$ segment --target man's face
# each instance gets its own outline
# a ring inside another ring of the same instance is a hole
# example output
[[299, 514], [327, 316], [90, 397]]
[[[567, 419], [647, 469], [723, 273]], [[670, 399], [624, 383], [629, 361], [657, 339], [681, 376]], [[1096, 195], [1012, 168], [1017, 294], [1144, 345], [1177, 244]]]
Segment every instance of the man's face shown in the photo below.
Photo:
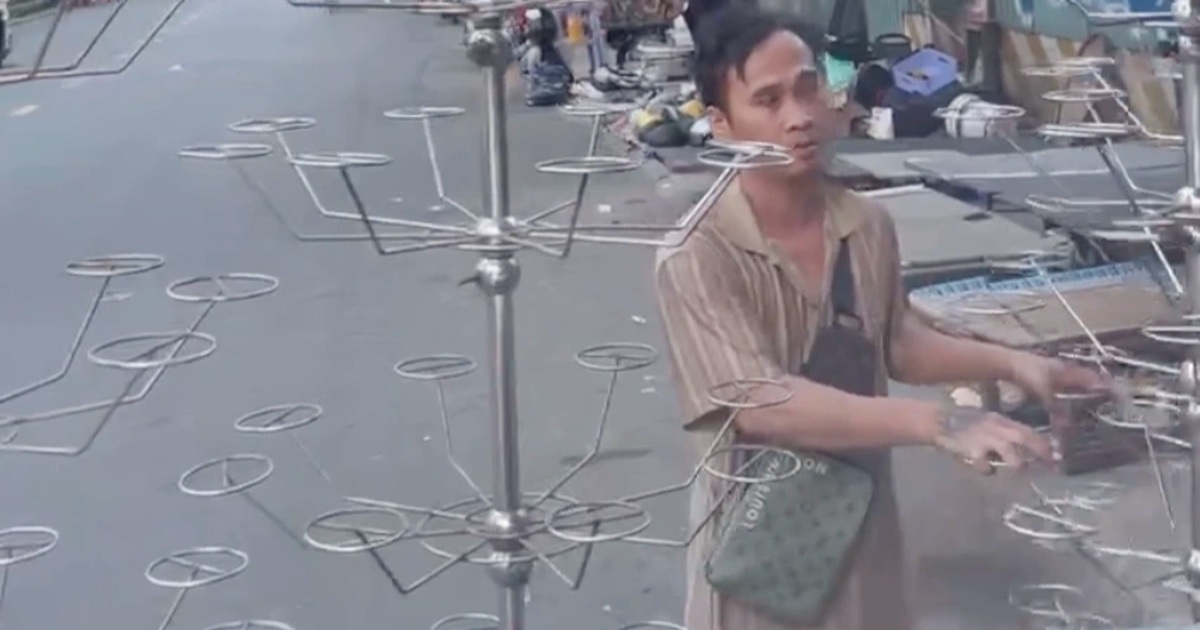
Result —
[[725, 74], [725, 107], [710, 109], [715, 136], [731, 140], [766, 142], [785, 147], [794, 161], [777, 172], [792, 177], [803, 177], [820, 171], [822, 166], [822, 150], [832, 128], [833, 113], [828, 102], [823, 78], [811, 51], [797, 35], [786, 31], [778, 31], [762, 42], [749, 56], [741, 74], [733, 67]]

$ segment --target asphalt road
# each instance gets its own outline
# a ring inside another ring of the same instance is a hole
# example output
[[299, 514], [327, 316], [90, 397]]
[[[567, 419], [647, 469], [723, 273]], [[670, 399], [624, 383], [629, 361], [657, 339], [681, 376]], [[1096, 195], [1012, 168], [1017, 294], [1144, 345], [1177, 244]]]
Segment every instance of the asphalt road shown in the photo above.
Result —
[[[449, 352], [484, 360], [485, 309], [475, 290], [455, 285], [472, 271], [473, 255], [445, 251], [380, 259], [365, 243], [300, 243], [265, 206], [270, 202], [303, 233], [356, 233], [359, 226], [321, 218], [278, 154], [244, 166], [245, 179], [230, 164], [179, 160], [183, 145], [254, 140], [224, 130], [234, 120], [259, 116], [312, 116], [319, 125], [290, 137], [295, 149], [386, 152], [395, 164], [361, 177], [363, 196], [379, 215], [440, 221], [419, 127], [383, 119], [385, 109], [416, 105], [461, 105], [465, 116], [435, 123], [448, 194], [469, 206], [479, 205], [479, 79], [462, 54], [457, 27], [399, 13], [299, 10], [281, 1], [192, 0], [131, 70], [122, 75], [0, 87], [0, 329], [0, 382], [13, 389], [56, 372], [100, 281], [64, 274], [67, 261], [114, 253], [152, 253], [166, 258], [162, 269], [114, 281], [82, 345], [85, 350], [118, 337], [187, 327], [203, 307], [169, 299], [163, 289], [172, 281], [207, 274], [250, 272], [278, 277], [279, 290], [263, 298], [218, 305], [199, 328], [220, 342], [211, 357], [168, 370], [144, 401], [120, 408], [89, 449], [74, 459], [0, 452], [0, 527], [35, 525], [55, 528], [62, 537], [51, 553], [11, 568], [0, 617], [4, 630], [158, 628], [176, 594], [142, 577], [151, 561], [184, 548], [229, 545], [249, 554], [249, 569], [230, 580], [190, 591], [168, 628], [196, 630], [240, 618], [272, 618], [305, 629], [426, 628], [449, 613], [494, 613], [499, 601], [484, 571], [459, 566], [411, 595], [400, 597], [369, 557], [302, 550], [282, 528], [241, 497], [198, 498], [181, 493], [175, 484], [184, 471], [208, 459], [255, 452], [273, 459], [274, 473], [250, 493], [292, 533], [351, 494], [432, 506], [472, 496], [444, 459], [435, 389], [396, 377], [391, 366], [406, 357]], [[650, 290], [650, 251], [584, 246], [565, 262], [526, 253], [517, 309], [525, 487], [543, 488], [585, 451], [604, 399], [605, 378], [574, 366], [573, 353], [589, 345], [615, 340], [662, 344]], [[1080, 565], [1016, 539], [997, 524], [1000, 509], [1029, 492], [1022, 483], [974, 479], [937, 456], [914, 451], [898, 457], [906, 521], [926, 628], [1013, 628], [1017, 621], [1004, 598], [1016, 581], [1082, 576]], [[613, 629], [640, 619], [678, 620], [683, 579], [681, 552], [613, 544], [594, 552], [583, 587], [573, 594], [543, 569], [531, 589], [530, 628]], [[619, 383], [601, 460], [566, 488], [580, 498], [601, 499], [679, 481], [688, 473], [664, 361]], [[586, 140], [586, 125], [513, 104], [514, 205], [522, 215], [566, 199], [575, 182], [533, 172], [536, 160], [579, 154]], [[599, 179], [586, 204], [591, 220], [668, 220], [682, 211], [695, 186], [644, 171]], [[485, 376], [482, 371], [446, 385], [457, 454], [485, 488], [490, 469]], [[61, 382], [0, 405], [3, 415], [25, 415], [119, 395], [129, 374], [91, 365], [81, 355]], [[294, 436], [238, 434], [233, 421], [256, 408], [289, 403], [319, 404], [325, 415]], [[134, 2], [89, 64], [113, 64], [166, 6], [161, 0]], [[101, 417], [94, 412], [22, 427], [16, 443], [77, 445]], [[1142, 533], [1161, 524], [1144, 475], [1125, 470], [1131, 508], [1111, 528]], [[395, 545], [381, 552], [401, 582], [411, 582], [438, 563], [419, 547]], [[72, 12], [50, 60], [67, 61], [107, 8]], [[652, 535], [681, 535], [683, 496], [652, 503]], [[45, 19], [18, 26], [15, 64], [30, 58]], [[328, 206], [345, 211], [349, 202], [334, 177], [313, 177]], [[1097, 604], [1108, 610], [1126, 607], [1097, 589]]]

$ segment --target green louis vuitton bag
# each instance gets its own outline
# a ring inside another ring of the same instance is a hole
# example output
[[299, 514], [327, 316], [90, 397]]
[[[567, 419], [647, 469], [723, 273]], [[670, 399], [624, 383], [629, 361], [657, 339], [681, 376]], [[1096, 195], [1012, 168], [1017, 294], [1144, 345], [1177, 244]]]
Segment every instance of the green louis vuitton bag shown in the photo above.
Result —
[[[874, 494], [874, 481], [867, 471], [819, 452], [793, 451], [798, 461], [785, 453], [769, 451], [744, 465], [734, 466], [744, 479], [773, 479], [773, 481], [747, 484], [721, 523], [716, 545], [706, 567], [707, 580], [718, 593], [743, 603], [763, 615], [790, 626], [818, 624], [836, 594], [856, 546]], [[830, 298], [834, 318], [818, 331], [800, 373], [809, 380], [860, 396], [874, 396], [877, 357], [874, 344], [861, 333], [861, 321], [857, 316], [854, 274], [848, 239], [843, 239], [834, 267]]]
[[[795, 474], [779, 480], [748, 485], [724, 518], [715, 549], [706, 566], [707, 580], [717, 592], [742, 603], [780, 623], [799, 625], [818, 624], [840, 585], [869, 508], [874, 488], [869, 473], [823, 454], [798, 451], [799, 469]], [[767, 452], [743, 473], [748, 477], [769, 479], [789, 472], [796, 464], [783, 454]]]

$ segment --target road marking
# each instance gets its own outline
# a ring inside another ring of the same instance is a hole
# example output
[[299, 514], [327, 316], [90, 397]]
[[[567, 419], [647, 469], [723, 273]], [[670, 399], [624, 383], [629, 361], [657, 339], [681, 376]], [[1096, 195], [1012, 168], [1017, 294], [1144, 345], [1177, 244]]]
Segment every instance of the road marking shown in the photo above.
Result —
[[30, 104], [17, 108], [11, 111], [9, 115], [14, 117], [25, 116], [30, 114], [37, 110], [39, 106], [34, 104]]

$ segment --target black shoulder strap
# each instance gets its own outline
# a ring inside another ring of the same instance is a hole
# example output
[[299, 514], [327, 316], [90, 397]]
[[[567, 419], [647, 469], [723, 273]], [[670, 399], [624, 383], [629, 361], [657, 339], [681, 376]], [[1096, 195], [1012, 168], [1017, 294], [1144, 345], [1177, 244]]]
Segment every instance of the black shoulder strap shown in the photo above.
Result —
[[855, 290], [855, 283], [851, 259], [849, 237], [844, 237], [839, 244], [839, 250], [835, 264], [831, 285], [831, 298], [835, 316], [848, 316], [857, 318]]

